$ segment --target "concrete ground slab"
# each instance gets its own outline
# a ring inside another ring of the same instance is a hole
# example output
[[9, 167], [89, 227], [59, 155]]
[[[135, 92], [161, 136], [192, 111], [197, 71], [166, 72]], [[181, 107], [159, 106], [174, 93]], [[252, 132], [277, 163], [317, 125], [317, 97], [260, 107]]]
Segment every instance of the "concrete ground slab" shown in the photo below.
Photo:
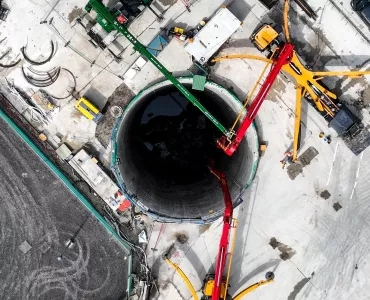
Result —
[[[239, 219], [238, 237], [230, 284], [232, 294], [264, 278], [265, 272], [273, 270], [276, 274], [275, 282], [248, 295], [248, 299], [368, 299], [368, 227], [369, 172], [366, 167], [370, 163], [369, 149], [359, 156], [354, 156], [311, 106], [302, 101], [303, 152], [312, 145], [319, 153], [294, 180], [290, 179], [286, 171], [281, 169], [280, 161], [292, 142], [295, 104], [295, 89], [289, 78], [280, 76], [259, 112], [256, 122], [262, 140], [267, 142], [267, 149], [261, 158], [256, 178], [251, 189], [244, 197], [244, 204], [234, 213]], [[122, 82], [118, 75], [122, 76], [139, 55], [122, 36], [117, 41], [123, 51], [121, 63], [114, 62], [111, 56], [94, 48], [88, 41], [83, 30], [74, 24], [73, 18], [84, 5], [85, 1], [60, 1], [51, 15], [61, 38], [44, 26], [38, 25], [51, 7], [42, 0], [32, 0], [32, 4], [14, 3], [9, 21], [0, 24], [1, 32], [16, 36], [7, 45], [18, 51], [28, 37], [30, 52], [37, 57], [47, 51], [50, 38], [58, 41], [59, 51], [49, 66], [60, 65], [70, 68], [77, 77], [77, 91], [83, 93], [91, 87], [98, 89], [106, 99]], [[311, 0], [310, 4], [319, 16], [317, 22], [310, 21], [293, 2], [290, 14], [291, 35], [300, 56], [317, 70], [344, 70], [358, 68], [369, 69], [369, 45], [357, 29], [363, 30], [366, 37], [370, 35], [360, 19], [349, 7], [349, 1], [331, 0], [327, 1]], [[174, 243], [176, 248], [174, 259], [185, 271], [199, 292], [204, 273], [213, 269], [221, 230], [221, 219], [210, 226], [169, 225], [157, 242], [161, 224], [155, 225], [147, 250], [154, 274], [158, 275], [160, 294], [152, 299], [189, 299], [190, 295], [182, 281], [161, 259], [161, 253]], [[130, 28], [142, 42], [149, 43], [160, 31], [160, 27], [179, 25], [192, 27], [205, 17], [211, 16], [220, 6], [232, 1], [192, 1], [191, 13], [187, 12], [182, 1], [159, 1], [166, 10], [163, 21], [159, 23], [149, 11], [145, 11]], [[258, 24], [265, 21], [282, 22], [282, 6], [269, 11], [257, 0], [235, 0], [230, 9], [235, 9], [244, 23], [221, 50], [221, 54], [245, 53], [260, 54], [249, 42], [249, 37]], [[263, 63], [246, 60], [218, 62], [211, 70], [211, 76], [215, 81], [231, 88], [244, 101], [263, 67]], [[49, 132], [61, 131], [77, 149], [87, 142], [100, 145], [94, 138], [96, 126], [81, 120], [75, 121], [74, 99], [61, 101], [61, 112]], [[363, 117], [365, 126], [370, 123], [367, 101], [368, 79], [345, 79], [334, 77], [324, 82]], [[179, 43], [173, 40], [159, 56], [159, 60], [175, 74], [185, 74], [192, 61]], [[135, 93], [162, 76], [152, 65], [146, 64], [133, 80], [123, 80]], [[26, 89], [33, 89], [23, 82], [18, 69], [3, 71], [2, 75], [15, 79], [15, 83]], [[333, 141], [329, 146], [317, 135], [322, 131], [333, 136]], [[176, 233], [186, 233], [188, 239], [183, 245], [176, 239]], [[84, 57], [63, 46], [68, 40]], [[332, 195], [326, 199], [320, 196], [325, 189]], [[46, 253], [51, 253], [56, 246], [47, 239], [50, 248]], [[59, 84], [54, 91], [61, 92], [66, 85]], [[337, 202], [343, 207], [337, 211], [332, 207]], [[278, 245], [275, 249], [270, 245], [273, 237]], [[356, 102], [362, 99], [366, 103], [358, 108]], [[19, 10], [26, 18], [19, 20]], [[17, 246], [27, 238], [22, 235]], [[40, 248], [33, 245], [29, 253]], [[346, 16], [355, 24], [349, 24]], [[128, 102], [125, 97], [122, 107]], [[69, 126], [64, 127], [68, 118]], [[152, 251], [154, 244], [158, 250]]]

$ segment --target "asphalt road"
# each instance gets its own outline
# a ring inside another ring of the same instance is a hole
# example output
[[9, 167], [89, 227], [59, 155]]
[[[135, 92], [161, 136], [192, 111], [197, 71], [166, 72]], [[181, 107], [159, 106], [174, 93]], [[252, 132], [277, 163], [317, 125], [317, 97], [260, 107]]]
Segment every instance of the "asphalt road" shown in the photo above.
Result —
[[[76, 198], [25, 143], [20, 139], [4, 121], [0, 119], [0, 300], [51, 300], [81, 300], [85, 299], [114, 300], [123, 299], [127, 286], [127, 264], [125, 260], [126, 252], [108, 233], [99, 222], [84, 207]], [[26, 254], [22, 252], [20, 246], [25, 240], [31, 247]], [[74, 238], [74, 243], [68, 247], [70, 238]]]

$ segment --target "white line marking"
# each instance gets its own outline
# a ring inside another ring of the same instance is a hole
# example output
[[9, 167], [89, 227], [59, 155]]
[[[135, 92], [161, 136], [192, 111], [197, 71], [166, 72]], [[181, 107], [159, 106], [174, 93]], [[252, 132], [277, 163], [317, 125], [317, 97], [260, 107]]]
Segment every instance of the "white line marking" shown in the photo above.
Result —
[[352, 198], [354, 193], [354, 189], [352, 189], [352, 194], [351, 192], [350, 201]]
[[358, 177], [359, 173], [362, 160], [363, 156], [363, 151], [360, 157], [359, 164], [358, 162], [358, 167], [356, 175], [356, 180]]
[[354, 193], [357, 183], [357, 181], [356, 181], [353, 188], [351, 193], [350, 200], [352, 199]]
[[357, 181], [359, 174], [361, 163], [363, 156], [364, 151], [363, 153], [362, 151], [358, 165], [357, 171], [356, 174], [356, 180], [354, 184], [354, 186], [352, 190], [351, 196], [350, 197], [350, 201], [352, 198], [357, 185]]
[[334, 165], [332, 163], [332, 166], [330, 170], [329, 175], [327, 182], [327, 186], [328, 186], [330, 181], [333, 168]]
[[333, 159], [333, 163], [334, 162], [336, 158], [337, 152], [339, 146], [339, 142], [337, 142], [335, 151]]
[[338, 148], [339, 144], [339, 142], [337, 142], [335, 151], [333, 159], [332, 163], [333, 162], [330, 170], [328, 179], [327, 183], [327, 187], [329, 185], [333, 169], [334, 165], [334, 162], [336, 158]]
[[356, 175], [356, 180], [357, 180], [359, 173], [360, 169], [360, 165], [359, 164]]

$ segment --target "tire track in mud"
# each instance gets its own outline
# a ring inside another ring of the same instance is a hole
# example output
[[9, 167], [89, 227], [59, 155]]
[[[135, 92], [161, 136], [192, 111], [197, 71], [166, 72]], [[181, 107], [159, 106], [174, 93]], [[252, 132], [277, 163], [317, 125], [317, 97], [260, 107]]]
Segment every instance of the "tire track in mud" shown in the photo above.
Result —
[[[0, 266], [0, 300], [18, 300], [49, 299], [57, 300], [110, 299], [117, 299], [124, 295], [126, 289], [127, 267], [124, 258], [127, 254], [123, 250], [94, 218], [86, 218], [90, 215], [58, 179], [38, 158], [33, 151], [16, 136], [0, 118]], [[19, 248], [22, 241], [27, 241], [32, 247], [25, 255]], [[66, 249], [66, 243], [78, 232], [73, 247]], [[63, 252], [63, 259], [59, 262], [58, 257]], [[43, 252], [40, 246], [45, 246]]]

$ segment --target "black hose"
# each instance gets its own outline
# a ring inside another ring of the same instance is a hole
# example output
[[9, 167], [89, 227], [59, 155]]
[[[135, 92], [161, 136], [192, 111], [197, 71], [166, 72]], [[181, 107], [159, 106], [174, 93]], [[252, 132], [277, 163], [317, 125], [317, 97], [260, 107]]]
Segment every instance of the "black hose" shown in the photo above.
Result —
[[37, 87], [46, 87], [52, 85], [58, 78], [60, 74], [61, 69], [60, 67], [56, 68], [54, 68], [51, 70], [47, 72], [42, 72], [32, 69], [29, 68], [28, 70], [39, 76], [44, 76], [39, 78], [35, 78], [27, 74], [26, 73], [24, 68], [22, 65], [22, 72], [24, 77], [28, 83]]
[[[0, 67], [5, 68], [11, 68], [17, 65], [21, 60], [22, 59], [20, 59], [15, 62], [8, 64], [4, 64], [0, 63]], [[10, 53], [10, 50], [9, 50], [4, 53], [4, 54], [0, 56], [0, 60], [1, 60], [5, 57]], [[3, 39], [0, 43], [5, 40]]]
[[56, 67], [47, 72], [43, 71], [40, 71], [35, 69], [31, 66], [27, 69], [33, 74], [38, 76], [38, 78], [36, 78], [26, 73], [26, 72], [23, 66], [22, 71], [23, 75], [27, 82], [34, 86], [39, 87], [46, 87], [51, 85], [56, 82], [56, 81], [59, 77], [62, 70], [70, 74], [73, 80], [73, 86], [70, 92], [66, 96], [60, 97], [48, 93], [51, 97], [57, 100], [60, 100], [65, 99], [70, 97], [76, 89], [77, 83], [76, 78], [73, 73], [69, 70], [65, 68]]
[[60, 100], [65, 99], [70, 97], [76, 89], [77, 83], [76, 78], [73, 73], [69, 70], [65, 68], [63, 68], [61, 69], [67, 72], [72, 76], [74, 83], [74, 85], [70, 92], [67, 96], [63, 97], [57, 97], [51, 94], [48, 94], [52, 97], [57, 100]]
[[[40, 71], [35, 69], [31, 66], [27, 68], [29, 69], [28, 70], [35, 75], [41, 76], [47, 78], [45, 79], [50, 79], [50, 75], [51, 76], [53, 77], [56, 73], [58, 69], [61, 69], [56, 67], [55, 67], [48, 71]], [[43, 79], [38, 79], [41, 80]]]
[[16, 62], [9, 64], [5, 65], [5, 64], [0, 63], [0, 67], [5, 68], [11, 68], [17, 65], [21, 60], [21, 59], [17, 60]]
[[35, 69], [31, 66], [30, 67], [29, 65], [28, 70], [31, 72], [36, 75], [45, 76], [47, 76], [47, 73], [53, 73], [56, 69], [56, 67], [55, 67], [48, 71], [42, 71]]
[[27, 45], [22, 47], [20, 50], [22, 53], [26, 61], [33, 65], [42, 65], [50, 61], [55, 54], [55, 49], [54, 42], [52, 41], [50, 41], [51, 47], [51, 52], [49, 56], [46, 60], [38, 62], [33, 60], [27, 56], [26, 51], [26, 47]]
[[7, 56], [10, 52], [10, 50], [7, 50], [1, 57], [0, 55], [0, 60]]

